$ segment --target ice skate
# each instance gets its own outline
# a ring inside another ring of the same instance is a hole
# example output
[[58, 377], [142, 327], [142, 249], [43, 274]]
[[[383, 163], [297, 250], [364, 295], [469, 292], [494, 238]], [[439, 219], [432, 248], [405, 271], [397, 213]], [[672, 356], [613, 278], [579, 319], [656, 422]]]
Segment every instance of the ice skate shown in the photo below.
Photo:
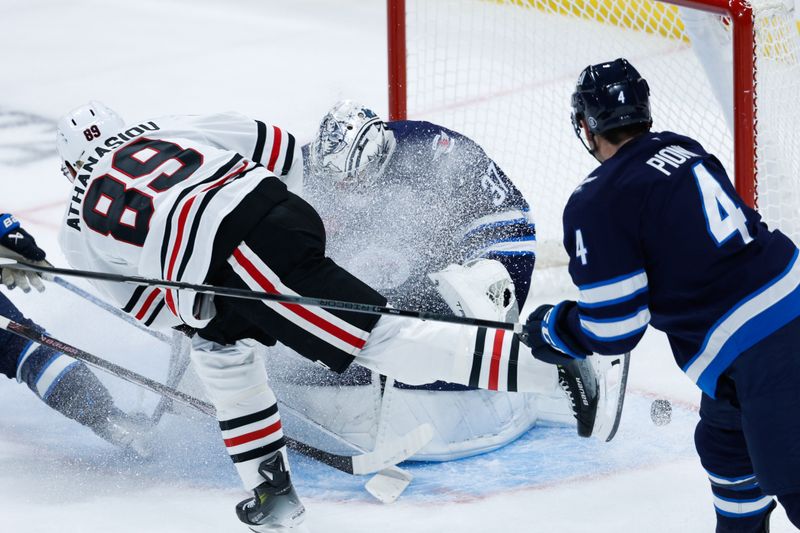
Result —
[[152, 456], [152, 441], [151, 436], [154, 428], [151, 419], [142, 413], [128, 414], [114, 407], [107, 417], [107, 423], [104, 427], [95, 429], [96, 433], [102, 438], [110, 443], [123, 449], [129, 451], [142, 458], [146, 458]]
[[557, 365], [559, 384], [565, 393], [577, 422], [577, 431], [580, 437], [591, 437], [597, 412], [599, 384], [592, 365], [588, 358], [581, 360], [576, 360], [564, 365]]
[[616, 433], [621, 416], [626, 386], [630, 354], [619, 356], [590, 356], [583, 360], [576, 360], [567, 365], [558, 365], [559, 384], [567, 395], [572, 410], [577, 422], [577, 432], [582, 437], [594, 437], [603, 441], [610, 441]]
[[282, 454], [276, 451], [272, 456], [263, 461], [259, 467], [259, 473], [265, 478], [264, 482], [254, 489], [254, 497], [250, 498], [239, 503], [236, 508], [237, 515], [241, 521], [249, 526], [252, 531], [259, 533], [275, 532], [293, 530], [301, 524], [305, 517], [305, 510], [291, 482], [290, 474], [286, 471]]

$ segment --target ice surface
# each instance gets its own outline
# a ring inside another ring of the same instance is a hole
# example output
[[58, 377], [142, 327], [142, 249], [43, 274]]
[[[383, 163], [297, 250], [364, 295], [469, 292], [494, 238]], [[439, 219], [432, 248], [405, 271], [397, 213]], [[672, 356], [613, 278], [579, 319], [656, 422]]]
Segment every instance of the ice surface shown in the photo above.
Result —
[[[4, 51], [0, 85], [0, 150], [1, 210], [15, 212], [46, 249], [53, 263], [64, 265], [55, 236], [69, 187], [59, 172], [49, 129], [57, 116], [91, 98], [101, 99], [131, 120], [170, 113], [201, 113], [233, 109], [288, 128], [302, 140], [310, 139], [323, 113], [340, 97], [361, 100], [386, 115], [384, 2], [376, 0], [213, 1], [209, 0], [111, 1], [1, 0], [0, 5], [0, 48]], [[691, 446], [699, 392], [673, 365], [663, 336], [651, 332], [633, 355], [629, 401], [617, 439], [609, 444], [578, 440], [567, 427], [539, 427], [500, 452], [446, 464], [410, 464], [415, 479], [400, 501], [388, 507], [374, 502], [361, 487], [367, 479], [348, 476], [295, 455], [292, 469], [308, 510], [312, 532], [586, 532], [706, 532], [714, 529], [710, 490]], [[146, 463], [124, 456], [82, 428], [46, 408], [23, 386], [4, 379], [0, 388], [0, 531], [12, 533], [134, 532], [185, 533], [245, 531], [233, 515], [233, 507], [244, 495], [211, 419], [166, 416], [158, 431], [159, 452]], [[163, 378], [169, 348], [53, 285], [45, 295], [11, 295], [21, 308], [60, 338], [152, 377]], [[150, 410], [157, 398], [103, 375], [124, 408]], [[649, 422], [649, 404], [656, 397], [670, 398], [675, 409], [672, 424], [657, 429]], [[792, 530], [781, 511], [773, 520], [774, 533]], [[28, 116], [28, 123], [14, 127], [17, 118]]]

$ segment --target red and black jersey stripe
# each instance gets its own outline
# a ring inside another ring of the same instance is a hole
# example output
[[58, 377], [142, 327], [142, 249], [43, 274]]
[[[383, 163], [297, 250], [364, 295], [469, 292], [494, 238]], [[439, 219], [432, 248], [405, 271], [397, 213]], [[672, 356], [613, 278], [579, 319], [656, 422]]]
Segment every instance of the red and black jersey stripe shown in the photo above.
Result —
[[128, 301], [122, 309], [125, 312], [132, 315], [138, 320], [143, 322], [145, 326], [150, 326], [155, 320], [163, 308], [164, 304], [163, 293], [162, 289], [158, 288], [143, 286], [139, 286], [134, 291]]
[[222, 186], [243, 178], [249, 173], [258, 167], [254, 165], [249, 168], [242, 168], [241, 171], [232, 175], [223, 183], [216, 184], [212, 190], [211, 187], [203, 197], [199, 205], [188, 236], [187, 245], [177, 271], [176, 279], [181, 279], [191, 257], [197, 237], [199, 231], [201, 218], [207, 207], [217, 193], [221, 190]]
[[[502, 330], [487, 330], [487, 328], [478, 328], [469, 379], [469, 387], [491, 390], [504, 390], [515, 393], [518, 389], [519, 337]], [[487, 336], [489, 343], [487, 347]]]
[[162, 275], [165, 275], [167, 270], [167, 254], [172, 237], [173, 223], [174, 216], [185, 198], [204, 186], [214, 182], [220, 179], [224, 176], [233, 168], [235, 164], [242, 160], [243, 156], [237, 154], [223, 165], [211, 176], [192, 186], [181, 191], [171, 208], [166, 221], [164, 236], [161, 249], [161, 265]]
[[267, 136], [267, 128], [266, 124], [260, 121], [256, 120], [257, 130], [257, 139], [256, 144], [252, 158], [254, 162], [260, 163], [262, 158]]
[[[256, 144], [253, 154], [253, 161], [264, 166], [270, 171], [280, 176], [286, 175], [291, 169], [294, 157], [294, 152], [296, 141], [293, 135], [275, 126], [268, 126], [263, 122], [256, 120], [257, 134]], [[267, 148], [268, 156], [265, 161], [265, 148]], [[281, 162], [281, 153], [283, 150], [283, 159]], [[271, 143], [269, 147], [267, 145], [268, 141]], [[285, 150], [281, 149], [285, 146]]]

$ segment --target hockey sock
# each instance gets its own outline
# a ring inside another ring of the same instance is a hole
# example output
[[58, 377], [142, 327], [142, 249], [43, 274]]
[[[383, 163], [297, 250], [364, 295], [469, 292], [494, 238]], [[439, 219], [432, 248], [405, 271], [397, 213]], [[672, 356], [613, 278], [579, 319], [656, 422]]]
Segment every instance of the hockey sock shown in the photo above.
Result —
[[[224, 416], [217, 415], [226, 448], [246, 488], [252, 489], [264, 482], [264, 478], [259, 472], [259, 467], [266, 457], [277, 451], [281, 452], [288, 470], [288, 461], [277, 402], [270, 390], [268, 394], [261, 394], [237, 405], [235, 409], [227, 409]], [[231, 418], [232, 412], [245, 413]]]
[[717, 517], [717, 533], [766, 533], [769, 515], [776, 506], [772, 496], [765, 496], [757, 482], [754, 475], [737, 478], [728, 478], [709, 473], [714, 499], [714, 504]]
[[551, 393], [554, 387], [556, 371], [555, 367], [536, 360], [525, 346], [520, 344], [518, 336], [509, 331], [504, 330], [428, 322], [402, 317], [382, 317], [373, 330], [364, 348], [356, 357], [356, 362], [379, 373], [391, 376], [404, 383], [414, 385], [429, 383], [440, 380], [488, 390]]
[[108, 440], [107, 430], [110, 413], [117, 411], [108, 390], [88, 368], [85, 364], [50, 348], [33, 343], [28, 343], [21, 353], [17, 374], [18, 380], [27, 384], [31, 390], [49, 406], [69, 418], [74, 420], [87, 427], [100, 436]]
[[234, 345], [223, 345], [203, 339], [196, 334], [192, 342], [192, 359], [195, 370], [205, 386], [209, 398], [215, 407], [225, 446], [246, 488], [250, 491], [265, 481], [258, 468], [266, 457], [278, 451], [282, 453], [288, 471], [288, 459], [276, 399], [268, 384], [263, 359], [254, 355], [254, 344], [250, 341], [239, 341]]

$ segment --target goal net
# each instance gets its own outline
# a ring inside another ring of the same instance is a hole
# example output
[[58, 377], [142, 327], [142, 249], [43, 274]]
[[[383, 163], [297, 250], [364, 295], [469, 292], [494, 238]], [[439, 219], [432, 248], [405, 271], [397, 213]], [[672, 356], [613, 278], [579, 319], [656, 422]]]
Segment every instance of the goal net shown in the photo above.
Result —
[[675, 131], [695, 138], [720, 159], [747, 203], [756, 204], [770, 227], [778, 227], [797, 240], [800, 236], [800, 144], [797, 131], [800, 115], [800, 70], [798, 66], [798, 33], [790, 5], [780, 1], [675, 0], [683, 6], [649, 0], [389, 0], [390, 118], [426, 119], [461, 132], [475, 139], [518, 185], [531, 203], [537, 225], [540, 266], [564, 265], [567, 258], [561, 247], [561, 211], [574, 188], [597, 164], [576, 139], [570, 123], [570, 98], [578, 75], [585, 66], [622, 57], [628, 58], [650, 83], [654, 129]]

